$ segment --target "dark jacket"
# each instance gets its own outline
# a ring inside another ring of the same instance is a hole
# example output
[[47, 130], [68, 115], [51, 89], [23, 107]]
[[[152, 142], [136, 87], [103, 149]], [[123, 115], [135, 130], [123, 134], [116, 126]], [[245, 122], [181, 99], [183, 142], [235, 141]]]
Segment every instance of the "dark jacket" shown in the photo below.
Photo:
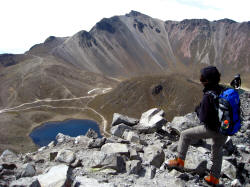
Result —
[[224, 88], [218, 85], [214, 85], [212, 86], [206, 86], [203, 91], [204, 94], [202, 100], [200, 104], [195, 110], [202, 124], [203, 123], [208, 129], [219, 132], [218, 131], [220, 126], [218, 117], [218, 113], [215, 108], [215, 105], [218, 105], [218, 100], [215, 100], [211, 93], [208, 92], [211, 91], [217, 95], [219, 95], [222, 91], [223, 89]]

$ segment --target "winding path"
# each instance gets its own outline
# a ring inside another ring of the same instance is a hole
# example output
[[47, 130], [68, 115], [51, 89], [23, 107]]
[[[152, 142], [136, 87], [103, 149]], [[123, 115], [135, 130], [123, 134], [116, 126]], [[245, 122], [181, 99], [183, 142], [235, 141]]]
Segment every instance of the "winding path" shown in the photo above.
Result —
[[[30, 107], [28, 107], [29, 105], [36, 104], [40, 102], [54, 102], [67, 101], [78, 100], [88, 98], [94, 98], [99, 94], [93, 94], [95, 95], [88, 96], [84, 96], [75, 98], [59, 99], [49, 99], [51, 98], [41, 100], [39, 99], [35, 101], [27, 103], [24, 103], [15, 107], [7, 108], [0, 110], [0, 114], [13, 111], [17, 112], [22, 111], [29, 110], [37, 108], [45, 107], [55, 109], [59, 109], [57, 108], [64, 109], [69, 109], [86, 110], [90, 110], [100, 116], [102, 120], [103, 130], [104, 134], [109, 135], [111, 134], [108, 132], [107, 131], [107, 121], [104, 116], [92, 108], [88, 107], [83, 108], [77, 107], [56, 107], [49, 105], [41, 105]], [[102, 93], [106, 93], [112, 89], [113, 88], [96, 88], [94, 89], [89, 91], [88, 94], [89, 94], [96, 90], [102, 90]], [[25, 106], [27, 107], [25, 108], [21, 108]]]

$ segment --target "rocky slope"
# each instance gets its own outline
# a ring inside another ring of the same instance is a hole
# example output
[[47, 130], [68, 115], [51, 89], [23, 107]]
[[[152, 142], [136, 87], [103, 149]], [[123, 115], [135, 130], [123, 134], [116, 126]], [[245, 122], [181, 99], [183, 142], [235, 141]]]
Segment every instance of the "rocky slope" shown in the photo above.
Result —
[[[0, 158], [0, 186], [7, 186], [101, 186], [181, 186], [179, 187], [207, 186], [203, 181], [203, 177], [208, 173], [211, 163], [209, 158], [210, 154], [210, 141], [205, 141], [193, 142], [193, 146], [190, 147], [185, 164], [186, 169], [183, 171], [171, 170], [166, 167], [166, 163], [168, 159], [173, 158], [176, 152], [178, 136], [181, 131], [185, 129], [196, 125], [197, 117], [194, 113], [192, 113], [174, 118], [172, 122], [167, 122], [164, 116], [164, 111], [154, 108], [142, 114], [140, 120], [114, 113], [111, 131], [112, 136], [108, 138], [97, 138], [96, 133], [91, 130], [84, 136], [79, 136], [75, 138], [66, 136], [62, 134], [58, 134], [56, 138], [57, 142], [52, 142], [47, 146], [41, 148], [35, 152], [17, 155], [12, 152], [7, 150], [3, 152]], [[238, 187], [243, 186], [250, 187], [249, 178], [250, 167], [249, 160], [249, 147], [250, 131], [249, 126], [250, 110], [249, 106], [250, 102], [250, 93], [241, 94], [242, 104], [242, 108], [245, 114], [242, 128], [238, 134], [229, 138], [224, 148], [223, 155], [222, 176], [220, 182], [222, 186], [229, 186]]]
[[53, 54], [79, 67], [95, 72], [101, 72], [113, 76], [123, 76], [163, 72], [176, 70], [182, 71], [186, 70], [194, 70], [202, 65], [212, 64], [218, 66], [222, 73], [231, 75], [236, 71], [247, 75], [250, 70], [250, 59], [249, 55], [250, 47], [250, 22], [238, 23], [229, 19], [225, 19], [211, 22], [204, 19], [200, 19], [184, 20], [180, 22], [170, 21], [165, 22], [134, 11], [124, 16], [117, 16], [107, 19], [103, 19], [94, 26], [90, 32], [81, 31], [69, 38], [64, 42], [53, 50]]

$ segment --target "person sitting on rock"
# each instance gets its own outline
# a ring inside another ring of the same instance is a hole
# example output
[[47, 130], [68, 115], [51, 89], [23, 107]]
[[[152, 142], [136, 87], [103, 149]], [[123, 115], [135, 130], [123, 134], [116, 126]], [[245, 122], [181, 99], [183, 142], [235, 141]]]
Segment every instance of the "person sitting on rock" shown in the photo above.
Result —
[[207, 139], [212, 138], [212, 146], [211, 150], [212, 154], [212, 165], [210, 175], [204, 178], [205, 181], [210, 184], [215, 185], [219, 183], [219, 179], [222, 165], [222, 148], [226, 141], [227, 137], [219, 132], [220, 125], [219, 123], [218, 114], [214, 106], [216, 101], [214, 99], [211, 94], [207, 93], [210, 91], [219, 95], [223, 89], [223, 87], [219, 86], [220, 74], [216, 67], [212, 66], [209, 66], [201, 70], [200, 80], [204, 87], [202, 100], [199, 106], [195, 110], [200, 121], [199, 126], [185, 130], [181, 133], [178, 145], [178, 153], [177, 158], [168, 162], [168, 167], [173, 168], [178, 168], [180, 169], [184, 167], [184, 163], [187, 151], [190, 144], [192, 140]]

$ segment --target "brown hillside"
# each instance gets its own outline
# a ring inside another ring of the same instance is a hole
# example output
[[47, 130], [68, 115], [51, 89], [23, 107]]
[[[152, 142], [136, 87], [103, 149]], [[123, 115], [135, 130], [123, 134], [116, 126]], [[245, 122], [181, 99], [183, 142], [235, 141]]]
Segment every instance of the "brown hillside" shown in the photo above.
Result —
[[[163, 109], [166, 113], [166, 117], [169, 121], [175, 116], [185, 114], [189, 112], [194, 111], [195, 106], [198, 104], [202, 95], [202, 86], [196, 83], [191, 82], [185, 77], [175, 74], [177, 75], [152, 76], [148, 76], [135, 78], [125, 81], [118, 85], [115, 89], [108, 93], [104, 95], [97, 96], [89, 105], [105, 116], [109, 123], [110, 124], [112, 120], [113, 113], [119, 113], [127, 115], [136, 118], [140, 118], [141, 113], [147, 110], [155, 107]], [[154, 88], [161, 85], [163, 89], [157, 94], [153, 92]]]

